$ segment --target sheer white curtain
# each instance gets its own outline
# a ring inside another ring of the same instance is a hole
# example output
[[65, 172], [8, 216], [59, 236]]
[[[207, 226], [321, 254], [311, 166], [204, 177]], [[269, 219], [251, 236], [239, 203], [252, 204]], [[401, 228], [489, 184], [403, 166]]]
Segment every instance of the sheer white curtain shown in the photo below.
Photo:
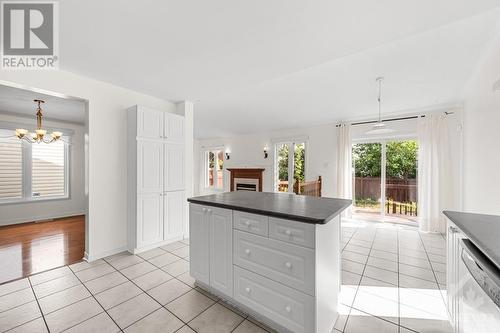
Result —
[[419, 118], [418, 123], [419, 152], [418, 159], [418, 190], [419, 224], [420, 230], [427, 232], [444, 232], [446, 227], [442, 211], [447, 208], [451, 200], [451, 170], [450, 162], [451, 158], [448, 135], [448, 126], [445, 114], [439, 115], [429, 115]]
[[[352, 151], [351, 128], [351, 124], [341, 124], [337, 129], [338, 134], [337, 141], [337, 149], [338, 153], [337, 166], [337, 198], [351, 199], [353, 198], [352, 191]], [[350, 218], [352, 213], [350, 208], [345, 212], [346, 216]]]

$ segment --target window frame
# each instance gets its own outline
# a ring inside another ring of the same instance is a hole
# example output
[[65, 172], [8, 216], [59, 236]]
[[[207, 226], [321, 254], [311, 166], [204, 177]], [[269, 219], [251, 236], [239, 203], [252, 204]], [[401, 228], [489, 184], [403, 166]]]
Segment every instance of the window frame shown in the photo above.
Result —
[[[23, 140], [21, 145], [22, 157], [22, 194], [21, 198], [10, 198], [0, 199], [0, 205], [31, 203], [38, 202], [70, 199], [70, 165], [71, 161], [70, 156], [69, 141], [69, 137], [63, 136], [61, 139], [64, 146], [64, 195], [56, 195], [33, 197], [32, 192], [32, 143], [29, 143]], [[45, 144], [44, 142], [39, 144]]]
[[[203, 161], [203, 167], [204, 189], [212, 191], [223, 192], [225, 187], [225, 177], [224, 173], [225, 167], [224, 158], [225, 146], [215, 146], [213, 147], [204, 147], [202, 155]], [[217, 182], [216, 175], [214, 175], [214, 185], [210, 187], [209, 183], [210, 179], [209, 178], [209, 155], [211, 152], [214, 154], [215, 160], [214, 162], [215, 170], [217, 170], [219, 158], [217, 152], [221, 151], [223, 155], [222, 159], [223, 163], [222, 172], [223, 172], [222, 181], [222, 186], [220, 187], [217, 186]]]

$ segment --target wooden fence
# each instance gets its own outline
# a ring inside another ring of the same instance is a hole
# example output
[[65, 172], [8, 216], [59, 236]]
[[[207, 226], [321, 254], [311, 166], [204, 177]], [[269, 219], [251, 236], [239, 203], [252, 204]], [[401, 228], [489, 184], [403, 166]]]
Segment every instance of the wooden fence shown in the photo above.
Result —
[[[417, 202], [418, 193], [417, 190], [417, 179], [408, 179], [388, 178], [386, 181], [386, 198], [393, 201], [405, 203], [412, 202]], [[354, 183], [355, 197], [356, 198], [379, 200], [381, 196], [381, 177], [355, 177]]]

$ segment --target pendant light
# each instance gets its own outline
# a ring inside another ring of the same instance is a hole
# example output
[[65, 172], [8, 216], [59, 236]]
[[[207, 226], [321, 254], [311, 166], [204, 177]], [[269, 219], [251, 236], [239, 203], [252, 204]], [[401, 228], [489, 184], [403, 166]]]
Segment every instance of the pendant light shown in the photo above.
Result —
[[378, 89], [379, 87], [377, 100], [378, 102], [378, 121], [373, 125], [372, 129], [366, 132], [366, 134], [373, 135], [378, 135], [391, 133], [396, 131], [387, 127], [386, 124], [382, 122], [381, 117], [381, 85], [384, 78], [383, 77], [379, 77], [375, 79], [378, 84]]

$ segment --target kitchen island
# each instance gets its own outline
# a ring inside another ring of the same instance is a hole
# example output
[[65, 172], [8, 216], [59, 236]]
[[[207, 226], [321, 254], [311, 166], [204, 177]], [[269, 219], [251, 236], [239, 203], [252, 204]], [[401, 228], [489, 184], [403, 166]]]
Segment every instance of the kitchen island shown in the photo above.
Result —
[[218, 296], [280, 332], [330, 333], [337, 319], [340, 284], [340, 247], [341, 241], [340, 214], [351, 204], [350, 200], [311, 197], [277, 193], [239, 191], [189, 198], [190, 205], [190, 273], [200, 287]]

